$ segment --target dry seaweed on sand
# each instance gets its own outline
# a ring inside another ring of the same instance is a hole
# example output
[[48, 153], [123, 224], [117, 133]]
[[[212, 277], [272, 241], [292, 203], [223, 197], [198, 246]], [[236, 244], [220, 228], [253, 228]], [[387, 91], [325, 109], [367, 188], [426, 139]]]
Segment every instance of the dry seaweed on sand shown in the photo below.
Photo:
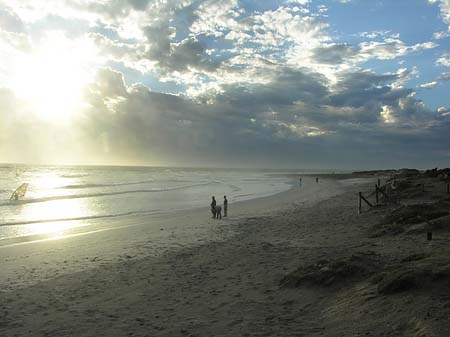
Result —
[[446, 215], [435, 219], [414, 225], [410, 226], [405, 232], [405, 234], [418, 234], [428, 232], [438, 231], [445, 230], [449, 230], [450, 228], [450, 215]]
[[441, 255], [433, 256], [423, 253], [415, 253], [407, 256], [402, 259], [389, 261], [379, 255], [371, 253], [358, 253], [351, 256], [333, 260], [322, 260], [310, 265], [303, 266], [281, 279], [280, 288], [296, 288], [304, 286], [316, 286], [321, 287], [344, 286], [351, 282], [367, 282], [375, 287], [379, 295], [388, 295], [415, 289], [424, 289], [428, 287], [442, 285], [446, 287], [450, 285], [450, 261], [447, 256]]
[[437, 202], [435, 203], [426, 203], [407, 205], [402, 206], [388, 214], [385, 219], [386, 223], [412, 224], [434, 219], [450, 214], [449, 209], [449, 204], [441, 202]]
[[367, 254], [359, 253], [342, 259], [334, 260], [322, 260], [314, 264], [303, 266], [283, 278], [280, 282], [280, 287], [298, 287], [303, 285], [328, 286], [339, 284], [345, 281], [359, 278], [370, 274], [379, 267], [379, 262], [376, 255], [368, 253]]
[[400, 179], [399, 180], [397, 176], [396, 179], [392, 179], [388, 181], [386, 185], [381, 188], [384, 192], [389, 193], [389, 198], [391, 199], [414, 198], [423, 195], [422, 188], [422, 184], [418, 183], [416, 179], [410, 178]]
[[450, 262], [447, 257], [432, 257], [425, 259], [421, 259], [418, 261], [406, 262], [398, 264], [388, 270], [384, 271], [373, 277], [373, 279], [377, 285], [377, 289], [380, 294], [392, 294], [413, 289], [417, 289], [426, 288], [432, 285], [435, 286], [440, 282], [447, 286], [450, 282]]
[[410, 231], [419, 227], [415, 226], [415, 225], [423, 223], [424, 224], [419, 232], [432, 228], [444, 228], [450, 214], [450, 206], [447, 202], [440, 201], [432, 203], [424, 203], [408, 205], [403, 205], [390, 212], [383, 218], [381, 222], [372, 228], [370, 235], [371, 237], [375, 237], [387, 234], [394, 235], [406, 232], [413, 233]]

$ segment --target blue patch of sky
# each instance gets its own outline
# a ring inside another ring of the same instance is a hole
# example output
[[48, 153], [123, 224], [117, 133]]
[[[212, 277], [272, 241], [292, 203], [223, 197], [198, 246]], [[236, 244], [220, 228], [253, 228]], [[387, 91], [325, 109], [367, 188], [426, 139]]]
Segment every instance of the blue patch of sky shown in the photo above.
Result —
[[93, 33], [97, 33], [102, 35], [112, 40], [119, 40], [123, 41], [124, 40], [120, 38], [116, 30], [109, 27], [103, 24], [98, 24], [98, 25], [91, 27], [90, 32]]
[[211, 49], [216, 48], [223, 49], [224, 39], [219, 37], [219, 38], [214, 37], [209, 35], [199, 35], [198, 34], [197, 39], [202, 45], [205, 49]]
[[434, 63], [435, 58], [434, 56], [436, 52], [432, 49], [417, 51], [404, 56], [397, 57], [393, 59], [384, 60], [372, 59], [365, 62], [360, 65], [364, 67], [372, 69], [374, 71], [382, 73], [387, 72], [395, 72], [401, 68], [413, 69], [413, 67], [417, 67], [420, 73], [420, 77], [432, 79], [436, 77]]
[[188, 85], [181, 84], [174, 82], [160, 82], [158, 74], [150, 73], [143, 74], [136, 70], [125, 67], [122, 63], [110, 61], [107, 65], [113, 69], [122, 73], [126, 84], [130, 85], [138, 83], [141, 83], [153, 91], [158, 92], [174, 94], [178, 94], [186, 91]]
[[431, 5], [425, 0], [393, 0], [377, 1], [354, 0], [346, 3], [323, 1], [314, 1], [315, 4], [328, 6], [328, 16], [327, 20], [330, 24], [332, 30], [338, 32], [344, 36], [348, 36], [362, 32], [381, 31], [389, 31], [394, 34], [399, 32], [401, 40], [408, 44], [430, 41], [434, 32], [447, 29], [439, 18], [439, 9], [437, 4]]
[[239, 3], [241, 8], [242, 7], [248, 12], [262, 12], [270, 10], [274, 10], [278, 8], [282, 5], [286, 3], [286, 1], [282, 1], [278, 0], [274, 1], [249, 0], [241, 0]]
[[176, 29], [176, 33], [175, 40], [180, 41], [185, 39], [189, 37], [190, 33], [189, 29], [193, 21], [195, 20], [196, 16], [194, 13], [195, 9], [199, 6], [192, 5], [188, 6], [176, 11], [173, 19], [169, 24]]
[[441, 74], [446, 71], [450, 71], [450, 68], [444, 69], [437, 67], [432, 71], [434, 76], [433, 78], [427, 78], [417, 84], [422, 84], [436, 81], [439, 83], [436, 87], [429, 89], [417, 89], [417, 98], [423, 100], [427, 106], [433, 109], [436, 109], [443, 106], [450, 109], [450, 95], [448, 94], [450, 91], [450, 81], [442, 81], [438, 79]]
[[419, 90], [417, 94], [417, 98], [423, 100], [429, 108], [435, 110], [440, 107], [444, 107], [448, 109], [450, 108], [450, 98], [448, 94], [450, 91], [450, 84], [448, 81], [442, 84], [441, 84], [434, 88], [430, 89], [425, 89]]
[[[220, 37], [211, 43], [210, 47], [215, 48], [216, 48], [222, 53], [227, 50], [232, 49], [234, 49], [236, 46], [234, 41], [225, 38], [226, 35]], [[215, 41], [216, 45], [213, 44]]]
[[372, 59], [368, 61], [358, 64], [360, 66], [364, 68], [364, 69], [368, 69], [374, 72], [379, 74], [388, 73], [392, 73], [396, 72], [401, 68], [411, 68], [406, 65], [406, 61], [403, 65], [399, 63], [403, 60], [404, 62], [404, 58], [399, 58], [395, 60], [376, 60]]

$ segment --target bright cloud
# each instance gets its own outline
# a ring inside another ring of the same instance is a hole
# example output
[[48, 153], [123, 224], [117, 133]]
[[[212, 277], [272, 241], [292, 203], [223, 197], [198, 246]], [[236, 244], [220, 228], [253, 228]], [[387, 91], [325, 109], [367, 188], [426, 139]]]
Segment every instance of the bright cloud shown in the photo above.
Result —
[[445, 66], [446, 67], [450, 67], [450, 57], [448, 56], [443, 56], [439, 58], [438, 59], [436, 62], [437, 65]]
[[438, 82], [435, 81], [431, 82], [422, 84], [419, 86], [420, 88], [429, 89], [436, 87], [438, 84]]

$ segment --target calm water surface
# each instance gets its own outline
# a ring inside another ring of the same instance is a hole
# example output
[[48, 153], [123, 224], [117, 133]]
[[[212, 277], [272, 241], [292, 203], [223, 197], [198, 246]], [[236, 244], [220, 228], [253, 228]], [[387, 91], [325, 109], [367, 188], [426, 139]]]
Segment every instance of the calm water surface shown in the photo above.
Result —
[[[211, 195], [215, 195], [219, 205], [226, 194], [231, 203], [275, 194], [290, 188], [290, 179], [283, 172], [218, 169], [156, 168], [142, 167], [99, 167], [23, 166], [5, 165], [0, 167], [0, 239], [48, 233], [81, 226], [88, 226], [96, 221], [108, 218], [130, 216], [136, 214], [153, 214], [209, 206]], [[9, 201], [11, 193], [23, 183], [28, 183], [29, 187], [25, 197], [17, 201]]]

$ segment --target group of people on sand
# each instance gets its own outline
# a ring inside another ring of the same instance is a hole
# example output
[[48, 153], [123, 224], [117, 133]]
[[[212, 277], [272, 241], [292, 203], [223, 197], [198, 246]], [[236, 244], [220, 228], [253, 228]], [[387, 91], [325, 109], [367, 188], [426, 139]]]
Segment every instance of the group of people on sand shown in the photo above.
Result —
[[[211, 206], [211, 210], [213, 217], [213, 218], [217, 219], [222, 218], [222, 207], [219, 204], [218, 206], [215, 197], [216, 196], [212, 196]], [[223, 207], [224, 214], [223, 216], [226, 217], [227, 215], [228, 205], [228, 201], [226, 196], [224, 196]]]

